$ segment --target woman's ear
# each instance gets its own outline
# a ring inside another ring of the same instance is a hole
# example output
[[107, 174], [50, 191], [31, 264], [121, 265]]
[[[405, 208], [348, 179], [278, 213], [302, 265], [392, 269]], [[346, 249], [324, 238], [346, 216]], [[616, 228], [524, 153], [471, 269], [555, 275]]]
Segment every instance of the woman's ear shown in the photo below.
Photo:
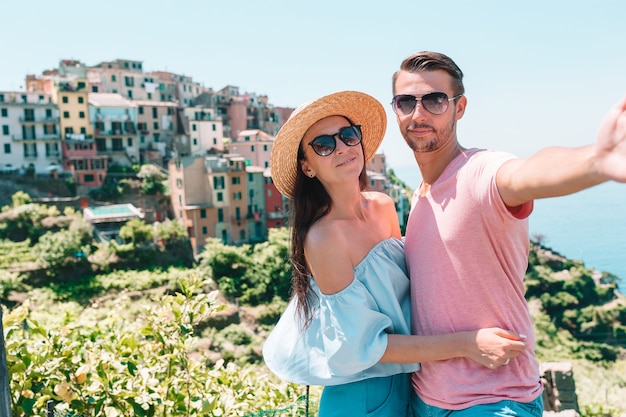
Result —
[[304, 160], [300, 160], [300, 167], [303, 173], [308, 177], [313, 178], [315, 175], [314, 171], [310, 168], [308, 163], [307, 161], [303, 159]]

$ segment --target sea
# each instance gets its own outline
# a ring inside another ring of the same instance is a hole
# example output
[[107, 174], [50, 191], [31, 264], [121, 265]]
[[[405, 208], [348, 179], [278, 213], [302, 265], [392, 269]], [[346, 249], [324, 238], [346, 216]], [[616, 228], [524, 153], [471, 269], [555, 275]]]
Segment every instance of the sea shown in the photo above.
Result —
[[[588, 267], [600, 271], [610, 273], [618, 277], [620, 293], [626, 294], [626, 184], [607, 182], [571, 195], [545, 199], [535, 200], [534, 210], [529, 219], [530, 238], [541, 236], [544, 245], [568, 258], [581, 261]], [[393, 168], [395, 175], [415, 190], [422, 179], [417, 166]]]

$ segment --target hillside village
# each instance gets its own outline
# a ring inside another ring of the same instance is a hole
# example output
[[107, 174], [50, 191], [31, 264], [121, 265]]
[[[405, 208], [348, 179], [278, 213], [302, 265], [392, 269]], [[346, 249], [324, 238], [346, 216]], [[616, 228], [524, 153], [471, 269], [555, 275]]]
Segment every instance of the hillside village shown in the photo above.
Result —
[[[168, 175], [171, 200], [170, 209], [148, 213], [147, 222], [175, 218], [186, 228], [195, 254], [201, 253], [207, 239], [216, 237], [228, 244], [252, 243], [267, 240], [268, 228], [285, 226], [288, 203], [272, 184], [269, 159], [275, 135], [294, 109], [273, 106], [267, 96], [240, 91], [238, 87], [229, 85], [219, 90], [207, 87], [187, 76], [164, 71], [145, 72], [141, 61], [119, 59], [89, 66], [77, 60], [61, 60], [58, 67], [36, 75], [25, 75], [25, 91], [0, 91], [0, 173], [6, 175], [65, 179], [78, 196], [86, 196], [119, 180], [111, 173], [126, 172], [145, 164], [152, 164]], [[408, 194], [402, 187], [392, 184], [388, 177], [384, 154], [378, 154], [368, 166], [370, 188], [385, 192], [395, 199], [401, 225], [408, 211]]]

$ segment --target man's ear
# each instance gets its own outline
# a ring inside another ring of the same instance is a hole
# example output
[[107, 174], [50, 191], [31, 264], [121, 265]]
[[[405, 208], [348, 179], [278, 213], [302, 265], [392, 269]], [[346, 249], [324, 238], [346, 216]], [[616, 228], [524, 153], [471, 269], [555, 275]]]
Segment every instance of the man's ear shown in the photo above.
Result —
[[463, 116], [466, 108], [467, 102], [467, 98], [464, 96], [462, 96], [455, 100], [456, 110], [456, 120], [460, 120]]

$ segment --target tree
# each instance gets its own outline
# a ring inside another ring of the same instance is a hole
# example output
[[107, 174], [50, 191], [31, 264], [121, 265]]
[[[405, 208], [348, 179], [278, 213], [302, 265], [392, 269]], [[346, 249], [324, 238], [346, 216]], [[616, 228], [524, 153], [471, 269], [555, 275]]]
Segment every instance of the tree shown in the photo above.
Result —
[[150, 243], [153, 241], [154, 233], [152, 226], [147, 224], [143, 220], [136, 218], [130, 220], [120, 229], [119, 236], [126, 241], [131, 241], [129, 242], [136, 246], [143, 244]]
[[86, 262], [89, 250], [88, 246], [83, 243], [83, 234], [79, 231], [64, 230], [57, 232], [48, 232], [42, 236], [33, 249], [33, 251], [37, 254], [38, 260], [42, 268], [46, 268], [48, 274], [55, 274], [59, 270], [73, 264], [82, 263]]
[[142, 179], [142, 184], [141, 188], [143, 193], [147, 195], [163, 194], [165, 187], [162, 182], [168, 177], [158, 169], [155, 165], [149, 164], [141, 165], [141, 169], [137, 175], [138, 178]]

